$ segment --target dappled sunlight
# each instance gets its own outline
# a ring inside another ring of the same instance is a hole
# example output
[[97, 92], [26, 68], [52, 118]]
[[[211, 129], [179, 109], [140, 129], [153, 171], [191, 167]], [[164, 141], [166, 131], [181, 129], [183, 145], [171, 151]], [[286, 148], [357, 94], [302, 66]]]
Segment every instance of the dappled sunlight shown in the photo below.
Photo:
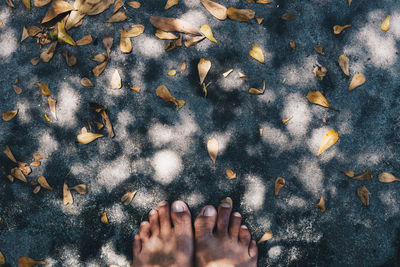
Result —
[[400, 40], [400, 10], [398, 11], [396, 11], [391, 14], [391, 24], [390, 33], [393, 34], [398, 41]]
[[60, 251], [61, 255], [59, 255], [58, 262], [62, 262], [64, 266], [81, 266], [80, 258], [80, 254], [77, 248], [74, 246], [68, 245], [70, 246], [66, 246], [62, 247]]
[[64, 82], [60, 84], [59, 91], [55, 99], [57, 102], [56, 108], [57, 120], [53, 120], [54, 123], [60, 126], [67, 128], [72, 128], [77, 126], [77, 115], [78, 111], [81, 107], [81, 97], [76, 90], [72, 88], [70, 84]]
[[16, 31], [12, 28], [7, 25], [11, 20], [11, 13], [9, 9], [2, 8], [2, 10], [0, 10], [0, 19], [4, 24], [0, 29], [0, 58], [3, 63], [8, 63], [11, 59], [11, 55], [17, 50], [18, 42], [18, 35]]
[[267, 190], [263, 180], [258, 176], [250, 174], [246, 174], [244, 178], [245, 191], [241, 199], [241, 207], [248, 213], [252, 212], [257, 211], [263, 208], [266, 194]]
[[315, 66], [317, 62], [317, 55], [313, 55], [307, 57], [303, 59], [303, 61], [296, 64], [292, 63], [282, 67], [279, 71], [279, 75], [281, 76], [282, 83], [288, 85], [292, 86], [296, 86], [296, 88], [310, 88], [317, 87], [317, 83], [318, 79], [314, 75], [312, 71]]
[[358, 164], [365, 166], [368, 166], [369, 168], [379, 165], [384, 159], [383, 155], [386, 154], [386, 151], [382, 149], [377, 149], [377, 151], [360, 153], [356, 159]]
[[296, 138], [304, 138], [308, 130], [310, 123], [312, 119], [312, 114], [310, 111], [309, 105], [306, 100], [306, 98], [298, 93], [293, 93], [285, 97], [284, 109], [280, 118], [284, 119], [292, 117], [289, 122], [285, 124], [286, 127], [290, 134]]
[[[313, 129], [310, 135], [310, 137], [307, 141], [308, 148], [311, 153], [317, 158], [318, 151], [322, 141], [325, 135], [328, 131], [332, 129], [336, 131], [338, 130], [333, 128], [333, 127], [324, 126], [322, 127]], [[337, 149], [335, 145], [329, 148], [319, 156], [319, 158], [323, 158], [325, 162], [326, 161], [331, 159], [335, 156]], [[340, 143], [341, 133], [339, 132], [339, 141]]]
[[276, 154], [279, 154], [284, 151], [290, 149], [290, 141], [288, 136], [281, 130], [274, 127], [268, 123], [266, 123], [260, 126], [263, 130], [262, 141], [270, 146], [274, 149]]
[[152, 185], [152, 186], [145, 188], [142, 189], [138, 191], [130, 205], [134, 208], [139, 210], [141, 213], [146, 214], [152, 209], [156, 208], [158, 203], [164, 200], [168, 199], [164, 186], [162, 189], [160, 186], [156, 186]]
[[126, 156], [122, 155], [121, 156], [110, 162], [103, 164], [99, 164], [100, 166], [98, 167], [99, 171], [97, 178], [90, 181], [91, 186], [92, 190], [96, 191], [104, 189], [108, 192], [112, 191], [118, 185], [130, 177], [130, 170], [129, 166], [130, 166], [129, 160]]
[[110, 240], [102, 246], [101, 251], [101, 258], [106, 262], [107, 266], [114, 265], [118, 265], [122, 267], [126, 267], [130, 266], [130, 262], [125, 255], [118, 254], [113, 244], [114, 242]]
[[[399, 214], [400, 210], [400, 196], [399, 192], [395, 189], [389, 189], [389, 190], [385, 188], [385, 190], [380, 191], [377, 195], [377, 196], [380, 201], [384, 206], [384, 210], [385, 210], [384, 214], [385, 220], [387, 220]], [[389, 185], [385, 185], [385, 187], [391, 186]]]
[[[241, 72], [243, 73], [244, 71], [236, 68], [225, 78], [222, 74], [222, 73], [218, 76], [218, 80], [216, 82], [219, 87], [220, 88], [227, 92], [234, 91], [243, 91], [243, 89], [247, 89], [248, 90], [250, 88], [244, 88], [245, 84], [245, 80], [242, 78], [240, 78], [238, 73]], [[230, 69], [228, 68], [225, 70], [227, 71]]]
[[273, 259], [272, 260], [278, 259], [282, 252], [283, 248], [282, 246], [275, 246], [271, 247], [268, 251], [268, 255], [269, 259]]
[[285, 228], [280, 228], [278, 233], [276, 234], [275, 239], [276, 242], [283, 241], [306, 242], [307, 243], [318, 243], [323, 236], [322, 232], [317, 231], [315, 225], [314, 227], [315, 222], [315, 218], [301, 218], [295, 222], [288, 222]]
[[[210, 23], [209, 22], [209, 21], [203, 10], [193, 9], [195, 10], [190, 10], [185, 13], [179, 17], [178, 18], [183, 20], [189, 23], [199, 30], [202, 25]], [[200, 1], [197, 1], [197, 5], [202, 6], [200, 3]], [[189, 0], [188, 0], [188, 2], [193, 2]]]
[[284, 210], [286, 210], [291, 211], [289, 210], [295, 211], [295, 210], [308, 208], [310, 207], [310, 203], [309, 203], [303, 198], [298, 196], [292, 195], [293, 196], [286, 197], [282, 199], [277, 200], [276, 202], [277, 206]]
[[207, 143], [211, 138], [215, 138], [218, 141], [218, 145], [219, 155], [223, 154], [230, 142], [233, 136], [233, 132], [232, 129], [230, 129], [225, 132], [226, 133], [218, 132], [209, 133], [206, 137], [204, 141], [205, 148]]
[[167, 185], [177, 178], [182, 171], [184, 166], [183, 165], [181, 157], [174, 151], [170, 150], [164, 150], [157, 152], [154, 156], [152, 160], [152, 165], [155, 171], [154, 180], [164, 185]]
[[[185, 193], [178, 197], [177, 199], [179, 199], [187, 203], [190, 208], [191, 209], [195, 209], [201, 207], [203, 204], [204, 206], [205, 199], [204, 195], [202, 193], [194, 191], [194, 192], [189, 193]], [[195, 215], [197, 214], [193, 214], [191, 215]]]
[[31, 104], [29, 103], [24, 99], [19, 99], [17, 103], [18, 114], [18, 118], [21, 122], [25, 124], [31, 122], [32, 116], [31, 118], [31, 113], [29, 112], [31, 107]]
[[45, 131], [41, 133], [38, 133], [38, 148], [36, 153], [49, 157], [55, 152], [59, 149], [59, 143], [55, 137], [53, 135], [46, 131]]
[[310, 192], [314, 197], [318, 198], [323, 191], [323, 184], [325, 179], [324, 174], [319, 166], [317, 157], [313, 158], [314, 157], [303, 157], [296, 162], [295, 165], [290, 165], [289, 169], [294, 177], [303, 185], [304, 189]]
[[139, 36], [134, 38], [132, 45], [133, 48], [132, 51], [133, 54], [139, 54], [147, 58], [158, 58], [162, 56], [165, 52], [164, 47], [162, 40], [159, 39], [152, 35], [149, 35], [145, 33], [144, 33]]
[[109, 223], [118, 225], [126, 221], [127, 221], [128, 217], [126, 211], [124, 211], [123, 206], [123, 204], [119, 202], [116, 203], [110, 207], [105, 209], [109, 222]]

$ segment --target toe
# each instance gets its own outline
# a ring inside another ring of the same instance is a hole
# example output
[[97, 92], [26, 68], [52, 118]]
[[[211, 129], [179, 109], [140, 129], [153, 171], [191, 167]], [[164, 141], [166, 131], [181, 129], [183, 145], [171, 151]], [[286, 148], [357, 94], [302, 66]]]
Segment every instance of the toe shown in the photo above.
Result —
[[196, 239], [205, 237], [206, 236], [211, 235], [215, 226], [217, 217], [217, 213], [214, 207], [210, 205], [208, 205], [203, 208], [198, 216], [195, 221], [194, 225], [195, 231], [195, 235]]
[[249, 255], [251, 259], [257, 259], [258, 255], [258, 249], [256, 243], [255, 239], [254, 241], [253, 239], [250, 243], [249, 250]]
[[236, 241], [238, 241], [239, 232], [241, 223], [241, 216], [239, 212], [233, 212], [230, 218], [229, 234], [232, 239]]
[[163, 201], [158, 204], [158, 210], [160, 225], [160, 231], [161, 235], [166, 236], [170, 234], [171, 232], [171, 226], [170, 209], [169, 204], [167, 201]]
[[158, 235], [159, 233], [160, 226], [159, 219], [158, 211], [156, 210], [151, 210], [149, 213], [149, 217], [150, 225], [151, 235]]
[[249, 232], [247, 227], [244, 225], [243, 224], [240, 228], [239, 235], [239, 240], [241, 244], [247, 247], [248, 247], [251, 239], [251, 236]]
[[229, 203], [221, 203], [218, 208], [217, 225], [217, 233], [220, 235], [227, 235], [230, 217], [231, 212], [232, 208]]
[[140, 226], [140, 230], [139, 235], [141, 240], [144, 241], [149, 239], [151, 234], [150, 225], [148, 221], [143, 221]]
[[141, 242], [140, 237], [137, 233], [134, 238], [133, 245], [133, 255], [136, 256], [140, 253], [141, 249]]
[[179, 201], [179, 200], [172, 203], [171, 208], [172, 212], [171, 213], [171, 219], [174, 227], [174, 231], [179, 234], [188, 235], [192, 236], [193, 230], [192, 232], [191, 219], [191, 215], [189, 209], [186, 204], [182, 201]]

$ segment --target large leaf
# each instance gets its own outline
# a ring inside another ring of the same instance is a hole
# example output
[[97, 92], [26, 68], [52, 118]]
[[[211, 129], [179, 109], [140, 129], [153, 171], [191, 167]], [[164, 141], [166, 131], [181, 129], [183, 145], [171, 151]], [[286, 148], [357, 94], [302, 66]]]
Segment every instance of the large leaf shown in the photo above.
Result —
[[173, 18], [161, 17], [155, 16], [151, 16], [150, 18], [150, 22], [155, 28], [168, 32], [175, 32], [173, 31], [185, 33], [193, 35], [201, 35], [199, 31], [190, 24], [189, 23], [179, 19]]

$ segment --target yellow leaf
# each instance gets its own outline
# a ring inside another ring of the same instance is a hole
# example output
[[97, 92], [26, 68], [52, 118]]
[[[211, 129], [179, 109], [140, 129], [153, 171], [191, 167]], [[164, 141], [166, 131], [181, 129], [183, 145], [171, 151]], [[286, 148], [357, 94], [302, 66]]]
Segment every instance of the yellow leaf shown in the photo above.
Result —
[[183, 61], [180, 66], [180, 70], [182, 71], [186, 70], [187, 66], [187, 65], [186, 61]]
[[276, 197], [284, 186], [285, 184], [285, 179], [281, 177], [277, 177], [275, 181], [274, 190], [274, 194]]
[[249, 55], [261, 63], [264, 63], [264, 56], [262, 51], [260, 47], [258, 46], [253, 46], [252, 50], [249, 51]]
[[46, 5], [50, 3], [52, 1], [50, 0], [34, 0], [33, 3], [34, 1], [34, 6], [37, 7], [41, 7]]
[[330, 130], [328, 131], [327, 131], [323, 138], [318, 151], [318, 156], [320, 155], [330, 147], [336, 143], [338, 141], [339, 137], [338, 132], [337, 132], [334, 130]]
[[322, 194], [319, 202], [317, 205], [317, 207], [321, 210], [319, 211], [324, 212], [326, 210], [325, 205], [325, 201], [323, 197], [323, 196]]
[[51, 92], [49, 88], [47, 83], [35, 83], [35, 85], [37, 85], [41, 90], [41, 94], [45, 96], [50, 96], [51, 94]]
[[71, 188], [70, 189], [70, 190], [74, 190], [80, 194], [86, 194], [87, 192], [87, 186], [84, 184], [79, 184], [77, 185], [76, 185]]
[[18, 258], [17, 266], [19, 267], [33, 267], [35, 265], [43, 265], [48, 263], [43, 261], [38, 261], [28, 257], [22, 257]]
[[173, 69], [169, 71], [168, 74], [169, 76], [173, 76], [176, 75], [177, 72], [176, 69]]
[[258, 244], [259, 244], [268, 240], [272, 239], [274, 237], [273, 233], [269, 232], [266, 232], [260, 239], [257, 243]]
[[39, 185], [35, 187], [33, 191], [34, 194], [36, 194], [40, 191], [41, 187], [40, 185]]
[[157, 29], [155, 34], [156, 38], [157, 36], [159, 39], [172, 40], [180, 38], [176, 35], [170, 32], [167, 32]]
[[387, 16], [383, 21], [381, 25], [381, 29], [384, 31], [388, 31], [390, 28], [390, 17], [392, 16], [388, 15]]
[[121, 37], [130, 38], [136, 37], [140, 35], [144, 32], [144, 26], [139, 24], [137, 25], [131, 26], [131, 29], [129, 31], [125, 32], [123, 36]]
[[104, 61], [104, 62], [96, 66], [92, 71], [94, 75], [94, 76], [98, 77], [104, 70], [108, 63], [108, 61]]
[[366, 206], [369, 206], [369, 193], [368, 189], [364, 186], [361, 186], [357, 188], [357, 192], [358, 196], [363, 204]]
[[200, 27], [200, 31], [206, 38], [215, 43], [218, 43], [215, 38], [214, 39], [213, 33], [209, 25], [205, 24]]
[[137, 93], [139, 93], [141, 90], [141, 88], [139, 87], [131, 87], [129, 88]]
[[224, 6], [209, 0], [199, 0], [206, 9], [208, 11], [215, 17], [220, 20], [225, 20], [227, 17], [227, 8]]
[[353, 170], [347, 170], [342, 172], [347, 176], [351, 178], [354, 177], [355, 174]]
[[283, 119], [282, 120], [283, 125], [284, 124], [291, 120], [293, 117], [294, 116], [290, 116], [290, 117]]
[[342, 26], [338, 25], [335, 25], [333, 28], [334, 34], [340, 34], [343, 30], [352, 26], [353, 25], [350, 24]]
[[81, 84], [84, 86], [88, 87], [92, 87], [95, 85], [87, 78], [85, 77], [81, 79]]
[[72, 195], [69, 188], [68, 187], [67, 183], [65, 182], [67, 181], [64, 181], [63, 188], [63, 205], [73, 204], [73, 200]]
[[5, 121], [9, 121], [13, 119], [18, 113], [18, 108], [17, 110], [13, 110], [4, 112], [2, 114], [2, 119]]
[[222, 203], [229, 204], [232, 208], [233, 206], [233, 202], [231, 198], [229, 197], [227, 197], [221, 200], [221, 205]]
[[114, 4], [113, 14], [117, 12], [123, 5], [123, 4], [122, 0], [116, 0]]
[[214, 137], [207, 142], [207, 148], [209, 155], [212, 160], [215, 166], [216, 163], [216, 159], [218, 154], [219, 149], [219, 145], [217, 140]]
[[248, 78], [247, 75], [243, 74], [245, 73], [239, 72], [238, 71], [238, 76], [243, 79], [247, 81]]
[[107, 20], [104, 22], [107, 22], [112, 23], [125, 21], [127, 18], [125, 11], [120, 11], [118, 12], [113, 15]]
[[211, 61], [203, 58], [201, 58], [198, 64], [198, 71], [200, 80], [200, 84], [202, 84], [204, 81], [207, 74], [211, 67]]
[[167, 0], [167, 2], [164, 8], [166, 10], [167, 10], [173, 6], [178, 4], [179, 0]]
[[128, 5], [133, 8], [137, 9], [140, 8], [141, 5], [140, 2], [136, 1], [130, 1], [132, 2], [127, 2], [127, 6]]
[[125, 29], [122, 29], [120, 41], [120, 50], [124, 53], [130, 53], [132, 50], [132, 44], [131, 39], [123, 36], [127, 34], [127, 33]]
[[101, 222], [105, 224], [107, 224], [109, 220], [108, 219], [107, 214], [104, 210], [102, 217], [101, 215]]
[[369, 171], [365, 172], [356, 176], [351, 177], [352, 179], [359, 180], [372, 180], [372, 171]]
[[264, 18], [260, 18], [256, 17], [257, 22], [259, 25], [263, 22]]
[[348, 5], [350, 6], [352, 2], [352, 0], [348, 0]]
[[232, 171], [234, 170], [228, 169], [225, 170], [226, 176], [229, 177], [227, 178], [231, 180], [236, 178], [236, 173], [234, 172]]
[[22, 2], [26, 8], [30, 11], [31, 7], [31, 1], [29, 0], [22, 0]]
[[42, 187], [49, 190], [53, 190], [53, 189], [48, 183], [44, 176], [40, 176], [38, 179], [38, 182], [40, 185]]
[[44, 116], [46, 120], [46, 121], [51, 122], [51, 120], [46, 113], [45, 115], [44, 113]]
[[353, 77], [349, 86], [348, 91], [351, 91], [358, 87], [362, 85], [366, 82], [366, 78], [365, 78], [364, 74], [360, 73], [356, 73]]
[[72, 38], [66, 31], [62, 22], [58, 22], [57, 24], [58, 32], [58, 40], [60, 40], [73, 46], [77, 45], [76, 44], [74, 40]]
[[256, 0], [256, 3], [264, 4], [268, 4], [273, 3], [271, 1], [267, 0]]
[[348, 57], [344, 55], [340, 55], [338, 59], [338, 63], [340, 67], [345, 75], [349, 76], [349, 59]]
[[17, 161], [14, 156], [10, 148], [6, 145], [5, 148], [5, 150], [3, 151], [9, 159], [15, 163], [17, 163]]
[[133, 199], [137, 192], [137, 190], [129, 192], [128, 192], [124, 194], [121, 198], [121, 203], [122, 201], [124, 205], [129, 205]]
[[399, 179], [392, 174], [387, 172], [381, 172], [383, 173], [379, 174], [378, 178], [380, 182], [385, 183], [390, 183], [396, 181], [400, 181], [400, 179]]
[[316, 66], [313, 70], [314, 75], [320, 80], [322, 81], [323, 79], [326, 75], [327, 71], [326, 67], [322, 67]]
[[241, 22], [248, 22], [255, 17], [255, 13], [253, 10], [249, 9], [238, 9], [231, 7], [230, 6], [227, 10], [227, 15], [229, 19]]
[[110, 81], [110, 85], [112, 89], [120, 89], [122, 85], [121, 83], [121, 81], [122, 83], [121, 78], [117, 69], [115, 69]]
[[37, 161], [33, 161], [30, 165], [36, 167], [41, 165], [41, 164], [40, 160], [35, 160]]
[[334, 108], [333, 108], [326, 98], [324, 97], [320, 91], [316, 90], [309, 90], [306, 96], [307, 100], [312, 103], [318, 105], [329, 108], [333, 110], [337, 110]]
[[226, 78], [233, 70], [234, 69], [229, 69], [229, 70], [223, 73], [223, 77]]
[[77, 139], [79, 143], [83, 144], [87, 144], [99, 138], [104, 136], [103, 134], [99, 134], [87, 132], [88, 133], [82, 133], [77, 136]]

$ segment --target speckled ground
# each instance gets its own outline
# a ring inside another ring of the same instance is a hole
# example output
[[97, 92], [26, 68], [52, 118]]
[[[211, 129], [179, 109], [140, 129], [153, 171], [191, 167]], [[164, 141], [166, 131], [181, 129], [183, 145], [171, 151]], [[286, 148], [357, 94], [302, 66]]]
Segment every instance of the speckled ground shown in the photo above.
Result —
[[[143, 1], [140, 9], [126, 8], [128, 21], [112, 24], [103, 22], [112, 15], [112, 8], [99, 15], [85, 18], [82, 26], [68, 31], [76, 41], [90, 32], [95, 40], [91, 45], [78, 47], [61, 44], [51, 62], [32, 66], [29, 61], [41, 52], [32, 37], [19, 44], [23, 26], [33, 25], [44, 16], [47, 7], [33, 8], [30, 13], [16, 0], [16, 9], [9, 8], [3, 0], [0, 4], [0, 19], [4, 24], [0, 29], [0, 112], [19, 108], [19, 115], [10, 122], [0, 121], [0, 144], [3, 150], [7, 144], [19, 161], [31, 162], [33, 152], [49, 156], [28, 177], [29, 182], [43, 174], [55, 189], [32, 194], [33, 186], [17, 181], [10, 183], [6, 177], [14, 165], [4, 154], [0, 154], [0, 249], [10, 266], [15, 266], [19, 256], [26, 256], [47, 261], [50, 266], [104, 266], [112, 264], [128, 266], [132, 258], [131, 240], [148, 211], [162, 200], [182, 199], [190, 205], [194, 217], [204, 204], [218, 204], [221, 199], [230, 196], [256, 240], [266, 231], [274, 232], [275, 238], [260, 245], [259, 266], [393, 266], [399, 263], [400, 217], [400, 183], [382, 184], [376, 178], [381, 171], [388, 171], [400, 177], [400, 110], [399, 106], [400, 92], [400, 3], [395, 0], [369, 1], [354, 0], [349, 8], [346, 0], [275, 0], [269, 5], [247, 3], [243, 0], [219, 1], [223, 5], [255, 9], [257, 17], [266, 18], [262, 24], [219, 21], [210, 15], [197, 0], [181, 0], [179, 5], [164, 12], [164, 1]], [[181, 18], [195, 25], [210, 24], [218, 44], [205, 40], [193, 47], [164, 51], [167, 42], [154, 37], [155, 30], [148, 21], [151, 14]], [[107, 108], [116, 133], [114, 138], [101, 138], [87, 145], [78, 144], [76, 136], [89, 120], [99, 119], [89, 108], [89, 102], [98, 102]], [[101, 41], [106, 34], [114, 37], [110, 63], [101, 77], [95, 78], [90, 71], [97, 64], [89, 58], [104, 51]], [[145, 33], [133, 39], [132, 54], [122, 54], [119, 48], [120, 30], [136, 24], [145, 25]], [[350, 79], [343, 74], [336, 62], [341, 53], [350, 58], [350, 76], [362, 71], [368, 80], [350, 94], [347, 90]], [[45, 121], [44, 114], [49, 112], [46, 98], [40, 95], [36, 82], [48, 83], [57, 104], [57, 120]], [[64, 206], [62, 202], [62, 184], [65, 179], [70, 186], [80, 183], [88, 184], [88, 195], [79, 195], [73, 192], [74, 205]], [[187, 102], [179, 112], [158, 98], [154, 89], [164, 83], [176, 97]], [[209, 84], [207, 99], [202, 95], [196, 64], [203, 57], [212, 61], [212, 67], [205, 81]], [[329, 128], [339, 132], [340, 140], [320, 157], [315, 156], [322, 137]], [[310, 104], [304, 97], [310, 89], [322, 92], [338, 112]], [[220, 148], [216, 166], [212, 164], [206, 149], [206, 142], [211, 136], [219, 140]], [[357, 174], [371, 169], [375, 178], [371, 181], [353, 181], [340, 172], [352, 168]], [[355, 189], [364, 184], [370, 192], [370, 207], [362, 206]], [[264, 50], [265, 64], [260, 64], [247, 54], [254, 44]], [[121, 75], [124, 85], [120, 90], [110, 89], [109, 79], [116, 68]], [[277, 198], [273, 196], [273, 182], [279, 176], [286, 178], [286, 185]], [[311, 71], [315, 65], [325, 66], [329, 71], [323, 82], [316, 79]], [[139, 190], [129, 207], [120, 202], [121, 195], [130, 190]], [[68, 68], [61, 54], [65, 50], [78, 57], [77, 65]], [[173, 77], [166, 74], [186, 59], [189, 68]], [[249, 87], [261, 88], [264, 79], [268, 88], [262, 96], [247, 94]], [[391, 29], [387, 32], [380, 31], [380, 24], [387, 14], [391, 14]], [[340, 35], [333, 35], [332, 25], [353, 24]], [[326, 211], [321, 214], [316, 205], [322, 193], [326, 200]], [[88, 77], [96, 84], [92, 89], [80, 85], [81, 77]], [[283, 21], [279, 17], [288, 11], [297, 14], [295, 21]], [[24, 93], [16, 95], [11, 86], [17, 77]], [[224, 176], [227, 167], [237, 172], [237, 179], [229, 180]], [[322, 44], [326, 55], [319, 55], [312, 48]], [[103, 225], [99, 219], [105, 210], [110, 222]], [[124, 86], [140, 86], [142, 92], [136, 93]], [[289, 41], [296, 41], [296, 52], [291, 52]], [[238, 78], [239, 70], [248, 76], [248, 81]], [[233, 71], [226, 79], [221, 74], [232, 67]], [[294, 116], [287, 124], [282, 124], [281, 119]], [[259, 128], [263, 128], [263, 136], [259, 136]]]

